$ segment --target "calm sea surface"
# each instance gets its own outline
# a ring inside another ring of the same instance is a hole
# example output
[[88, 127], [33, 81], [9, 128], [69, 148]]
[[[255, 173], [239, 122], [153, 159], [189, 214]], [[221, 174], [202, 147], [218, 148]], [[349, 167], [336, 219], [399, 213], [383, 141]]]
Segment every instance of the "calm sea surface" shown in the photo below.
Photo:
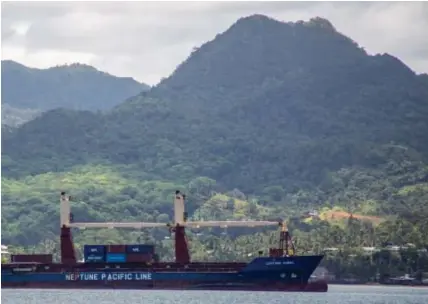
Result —
[[359, 303], [370, 304], [428, 304], [428, 288], [395, 287], [361, 286], [329, 286], [329, 291], [325, 293], [288, 293], [266, 292], [230, 292], [198, 291], [92, 291], [66, 290], [23, 290], [1, 289], [1, 304], [7, 304], [105, 304], [134, 304], [138, 303], [151, 304], [277, 304], [355, 304]]

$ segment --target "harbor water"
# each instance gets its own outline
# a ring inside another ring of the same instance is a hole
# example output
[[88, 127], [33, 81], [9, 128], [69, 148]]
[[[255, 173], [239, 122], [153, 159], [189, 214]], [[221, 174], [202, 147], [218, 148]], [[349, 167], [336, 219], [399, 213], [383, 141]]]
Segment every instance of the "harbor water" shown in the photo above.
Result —
[[89, 303], [106, 304], [128, 303], [161, 304], [264, 304], [370, 304], [428, 304], [428, 288], [420, 288], [389, 286], [350, 286], [330, 285], [328, 293], [291, 293], [269, 292], [253, 292], [223, 291], [219, 292], [213, 291], [146, 291], [104, 290], [100, 291], [82, 290], [33, 290], [5, 289], [1, 290], [1, 304], [58, 304], [62, 303], [75, 304], [85, 304]]

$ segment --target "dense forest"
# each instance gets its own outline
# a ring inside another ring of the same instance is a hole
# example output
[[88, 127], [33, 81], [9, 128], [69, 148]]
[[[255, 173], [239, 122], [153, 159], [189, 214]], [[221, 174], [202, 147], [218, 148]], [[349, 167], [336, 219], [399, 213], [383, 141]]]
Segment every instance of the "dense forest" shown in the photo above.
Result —
[[[52, 109], [17, 128], [2, 128], [2, 243], [11, 245], [14, 250], [57, 250], [59, 218], [59, 191], [68, 191], [75, 199], [72, 207], [75, 221], [105, 221], [120, 220], [168, 222], [172, 220], [172, 192], [178, 189], [188, 193], [187, 210], [193, 219], [286, 219], [300, 253], [321, 252], [333, 247], [322, 263], [338, 276], [356, 276], [370, 278], [379, 273], [390, 275], [428, 271], [427, 246], [428, 212], [426, 206], [428, 198], [428, 83], [426, 75], [418, 75], [396, 58], [387, 54], [370, 56], [355, 42], [338, 32], [329, 21], [317, 17], [307, 22], [283, 23], [264, 16], [254, 15], [239, 20], [226, 31], [195, 50], [171, 75], [149, 90], [130, 98], [105, 113]], [[277, 244], [277, 231], [270, 229], [209, 229], [189, 232], [193, 260], [248, 260], [259, 250]], [[105, 230], [77, 230], [74, 235], [79, 248], [87, 243], [155, 242], [163, 259], [172, 259], [172, 243], [167, 230], [155, 229], [140, 231]], [[376, 247], [375, 254], [366, 255], [363, 247]], [[396, 252], [381, 249], [389, 246], [403, 246]]]
[[56, 108], [62, 108], [78, 110], [104, 110], [109, 109], [118, 104], [127, 98], [149, 89], [147, 85], [139, 83], [131, 78], [117, 77], [97, 70], [90, 66], [82, 64], [75, 64], [58, 66], [47, 69], [30, 68], [10, 60], [2, 60], [1, 64], [2, 106], [2, 124], [17, 126], [34, 118], [40, 112]]

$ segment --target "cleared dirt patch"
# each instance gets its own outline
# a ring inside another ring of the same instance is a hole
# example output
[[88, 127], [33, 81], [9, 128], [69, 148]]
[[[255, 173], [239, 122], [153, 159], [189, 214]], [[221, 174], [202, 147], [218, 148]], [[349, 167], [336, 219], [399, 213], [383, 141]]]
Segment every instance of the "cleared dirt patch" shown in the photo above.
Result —
[[379, 224], [384, 220], [380, 217], [374, 216], [367, 216], [363, 215], [353, 214], [343, 211], [327, 211], [322, 214], [321, 218], [325, 220], [338, 220], [347, 219], [351, 217], [351, 216], [356, 219], [369, 221], [375, 224]]

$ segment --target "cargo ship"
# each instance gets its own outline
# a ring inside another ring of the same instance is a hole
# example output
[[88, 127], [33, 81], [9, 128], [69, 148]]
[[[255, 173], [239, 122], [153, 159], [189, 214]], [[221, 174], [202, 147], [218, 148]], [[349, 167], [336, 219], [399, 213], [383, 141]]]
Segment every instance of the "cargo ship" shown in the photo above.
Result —
[[[323, 258], [322, 255], [298, 256], [291, 238], [284, 222], [279, 221], [188, 221], [184, 206], [186, 196], [177, 190], [174, 195], [174, 221], [170, 223], [120, 222], [75, 222], [71, 214], [70, 197], [63, 191], [60, 197], [60, 241], [61, 263], [53, 263], [52, 254], [43, 254], [11, 255], [11, 263], [2, 264], [1, 288], [91, 289], [127, 289], [150, 290], [158, 289], [173, 290], [231, 290], [254, 291], [299, 291], [326, 292], [328, 287], [325, 281], [310, 282], [310, 277]], [[279, 248], [269, 248], [269, 255], [263, 256], [263, 251], [249, 263], [229, 262], [191, 262], [185, 228], [220, 227], [261, 227], [263, 226], [280, 226]], [[71, 232], [71, 228], [123, 228], [140, 229], [150, 227], [165, 227], [174, 235], [175, 251], [175, 262], [161, 262], [155, 251], [155, 246], [146, 244], [118, 245], [84, 245], [84, 262], [77, 262]]]

